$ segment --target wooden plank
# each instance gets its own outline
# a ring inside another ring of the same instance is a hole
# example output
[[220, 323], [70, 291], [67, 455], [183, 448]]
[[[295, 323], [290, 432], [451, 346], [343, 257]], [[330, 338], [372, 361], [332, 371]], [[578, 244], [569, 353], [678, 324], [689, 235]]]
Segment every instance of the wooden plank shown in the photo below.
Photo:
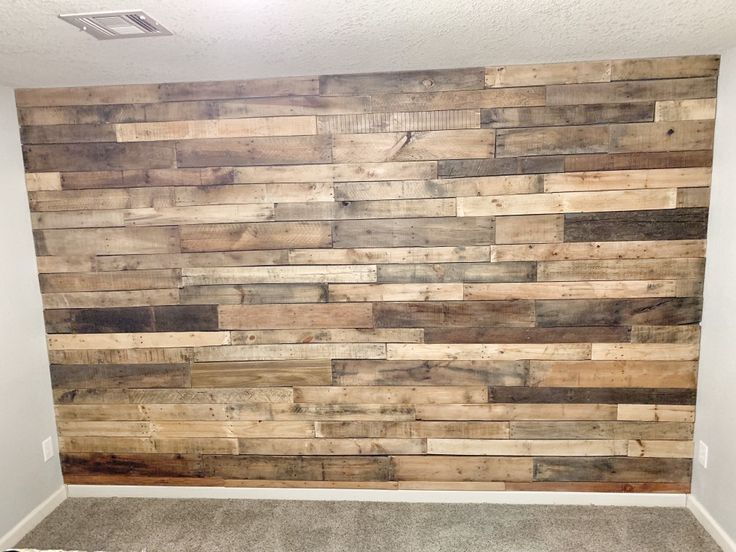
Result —
[[159, 228], [102, 228], [51, 230], [38, 230], [34, 232], [37, 255], [95, 255], [118, 254], [151, 254], [179, 252], [179, 230], [174, 227], [161, 227]]
[[[379, 248], [318, 249], [296, 249], [288, 251], [288, 260], [290, 264], [365, 264], [388, 263], [394, 264], [411, 263], [439, 263], [484, 262], [490, 259], [490, 246], [458, 246], [456, 247], [415, 247]], [[386, 270], [386, 266], [380, 266], [381, 270]]]
[[676, 361], [699, 360], [699, 344], [644, 343], [610, 344], [594, 343], [592, 347], [592, 360], [665, 360]]
[[532, 477], [532, 460], [528, 458], [506, 458], [435, 456], [401, 456], [392, 458], [393, 471], [396, 479], [403, 481], [530, 481]]
[[590, 358], [591, 351], [590, 344], [509, 344], [505, 345], [489, 344], [426, 344], [422, 345], [386, 344], [386, 360], [500, 360], [504, 359], [515, 360], [537, 359], [542, 360], [582, 360]]
[[484, 109], [480, 110], [481, 118], [481, 127], [486, 128], [548, 127], [555, 126], [639, 122], [652, 121], [655, 108], [655, 102], [642, 103], [616, 103], [581, 105], [569, 105], [538, 107], [515, 107]]
[[486, 386], [465, 387], [453, 386], [421, 386], [417, 387], [401, 386], [353, 386], [348, 387], [332, 386], [328, 387], [294, 387], [294, 403], [352, 404], [447, 404], [488, 403], [488, 391]]
[[61, 190], [61, 174], [57, 172], [51, 172], [33, 173], [29, 172], [25, 174], [26, 189], [30, 192], [37, 191], [46, 191]]
[[631, 329], [631, 342], [636, 343], [699, 343], [700, 339], [700, 325], [690, 325], [688, 326], [633, 326]]
[[545, 87], [519, 87], [511, 89], [492, 89], [482, 90], [431, 92], [420, 94], [378, 94], [371, 96], [371, 103], [372, 111], [379, 112], [437, 111], [438, 110], [532, 106], [545, 104]]
[[528, 361], [489, 360], [413, 361], [338, 360], [333, 362], [334, 385], [466, 385], [525, 385], [528, 372]]
[[496, 134], [496, 157], [515, 157], [529, 155], [550, 155], [607, 152], [609, 147], [609, 127], [605, 125], [583, 125], [581, 126], [572, 126], [542, 127], [530, 129], [508, 129], [498, 130]]
[[588, 62], [580, 62], [528, 65], [499, 66], [486, 68], [485, 77], [485, 87], [512, 87], [557, 84], [568, 84], [590, 82], [609, 82], [611, 75], [611, 62], [605, 61], [592, 61]]
[[392, 328], [380, 329], [357, 329], [353, 328], [344, 329], [318, 328], [320, 329], [278, 330], [263, 330], [235, 331], [231, 332], [232, 345], [249, 345], [305, 343], [384, 343], [388, 342], [419, 343], [423, 342], [424, 330], [409, 328], [396, 329]]
[[236, 169], [236, 177], [238, 182], [245, 183], [301, 182], [328, 181], [368, 181], [418, 179], [429, 179], [437, 177], [437, 166], [434, 161], [419, 162], [365, 163], [355, 164], [309, 165], [294, 166], [242, 167]]
[[461, 438], [508, 438], [508, 422], [458, 422], [396, 421], [328, 421], [315, 423], [317, 436], [324, 438], [348, 438], [352, 437], [375, 438]]
[[677, 208], [677, 189], [642, 189], [636, 190], [528, 194], [482, 197], [462, 197], [457, 199], [457, 214], [462, 217], [505, 215], [545, 214], [550, 213], [599, 212], [615, 211], [617, 212], [636, 211], [638, 215], [642, 210], [673, 209]]
[[418, 420], [553, 420], [557, 421], [570, 420], [616, 420], [616, 405], [586, 404], [502, 404], [498, 403], [482, 405], [478, 404], [466, 405], [416, 405], [416, 416]]
[[452, 109], [450, 110], [406, 112], [354, 114], [346, 115], [317, 115], [317, 129], [319, 134], [352, 134], [382, 132], [423, 131], [451, 130], [480, 128], [480, 109]]
[[125, 169], [172, 168], [176, 166], [176, 153], [173, 144], [162, 142], [154, 142], [143, 144], [126, 144], [104, 143], [27, 145], [22, 147], [26, 170], [30, 172], [65, 171], [87, 171]]
[[221, 81], [210, 81], [187, 83], [166, 83], [158, 85], [158, 93], [161, 101], [170, 101], [211, 100], [218, 99], [275, 96], [309, 95], [318, 94], [318, 79], [314, 77], [281, 77], [264, 79]]
[[546, 105], [570, 105], [616, 103], [635, 101], [640, 102], [649, 102], [659, 100], [672, 100], [706, 98], [716, 97], [716, 79], [711, 77], [704, 78], [681, 78], [666, 80], [643, 80], [623, 82], [559, 85], [546, 86]]
[[186, 286], [180, 290], [182, 304], [215, 304], [219, 305], [236, 304], [272, 304], [295, 303], [315, 303], [327, 301], [327, 289], [325, 285], [319, 284], [258, 284], [252, 285], [228, 284], [226, 285], [218, 285]]
[[260, 421], [189, 421], [183, 422], [169, 421], [159, 421], [151, 423], [152, 435], [162, 438], [216, 437], [227, 438], [267, 437], [290, 438], [308, 438], [314, 436], [314, 422], [294, 421]]
[[706, 238], [708, 210], [703, 208], [692, 208], [688, 209], [673, 209], [637, 211], [616, 211], [608, 213], [571, 213], [565, 215], [565, 242], [571, 242], [645, 240], [685, 240]]
[[103, 106], [61, 106], [18, 108], [19, 122], [22, 126], [35, 125], [83, 124], [127, 122], [141, 121], [145, 120], [145, 109], [143, 105], [119, 104]]
[[279, 164], [296, 165], [307, 163], [323, 163], [332, 161], [331, 145], [329, 137], [316, 135], [312, 136], [265, 137], [249, 138], [222, 138], [202, 140], [187, 140], [176, 143], [176, 162], [178, 167], [193, 167], [267, 165]]
[[253, 204], [251, 205], [218, 205], [206, 206], [147, 208], [126, 210], [122, 214], [125, 226], [133, 227], [140, 226], [166, 226], [177, 225], [257, 222], [273, 220], [274, 216], [274, 209], [272, 205], [266, 204]]
[[680, 208], [705, 207], [709, 207], [710, 201], [710, 188], [679, 188], [677, 194], [677, 207]]
[[543, 191], [543, 177], [539, 175], [510, 175], [508, 176], [496, 176], [425, 180], [393, 180], [381, 182], [347, 182], [335, 184], [335, 200], [342, 201], [421, 198], [475, 196], [534, 193]]
[[101, 272], [107, 272], [164, 268], [173, 268], [245, 266], [262, 266], [287, 264], [288, 258], [288, 250], [254, 250], [247, 251], [171, 254], [143, 255], [114, 255], [95, 258], [95, 268]]
[[[81, 388], [69, 389], [61, 388], [54, 391], [54, 398], [55, 404], [136, 404], [140, 405], [151, 404], [232, 404], [255, 403], [293, 403], [293, 393], [291, 388], [283, 387], [187, 388], [178, 387], [176, 388], [127, 388], [123, 389], [113, 388]], [[193, 436], [207, 437], [207, 434], [196, 435], [192, 432]], [[181, 423], [186, 426], [186, 421]], [[226, 437], [232, 435], [220, 435]]]
[[563, 162], [564, 166], [563, 171], [588, 171], [673, 168], [682, 167], [709, 167], [712, 163], [712, 150], [698, 150], [696, 151], [617, 153], [601, 154], [576, 155], [566, 156]]
[[65, 228], [85, 228], [108, 227], [121, 227], [125, 225], [125, 216], [122, 211], [112, 210], [103, 210], [99, 211], [72, 211], [31, 213], [32, 228], [35, 230], [42, 229]]
[[471, 263], [410, 264], [377, 265], [377, 278], [379, 282], [407, 283], [462, 282], [525, 282], [533, 280], [536, 274], [534, 263]]
[[671, 388], [694, 389], [696, 385], [697, 362], [688, 361], [673, 361], [665, 360], [605, 360], [583, 361], [536, 361], [531, 363], [528, 385], [542, 387], [631, 388]]
[[495, 327], [459, 328], [425, 328], [424, 333], [424, 343], [541, 343], [626, 342], [630, 342], [630, 331], [628, 327], [621, 326], [603, 327], [583, 327], [521, 328]]
[[149, 188], [138, 188], [124, 189], [114, 188], [101, 190], [91, 189], [29, 192], [29, 200], [32, 211], [66, 211], [116, 209], [153, 207], [168, 207], [173, 206], [175, 200], [173, 188], [153, 187]]
[[37, 106], [97, 105], [102, 104], [139, 103], [155, 102], [159, 100], [158, 89], [157, 85], [126, 85], [86, 87], [17, 89], [15, 94], [18, 107]]
[[628, 449], [628, 441], [596, 440], [487, 440], [464, 439], [427, 439], [427, 454], [434, 454], [473, 456], [535, 456], [558, 457], [572, 456], [576, 457], [597, 456], [626, 456]]
[[425, 450], [424, 440], [420, 439], [357, 439], [353, 438], [341, 439], [285, 439], [281, 438], [277, 439], [260, 438], [256, 439], [240, 438], [238, 442], [239, 454], [250, 455], [297, 455], [301, 456], [328, 455], [370, 456], [390, 454], [423, 454]]
[[169, 348], [115, 349], [97, 349], [49, 350], [49, 356], [50, 362], [56, 364], [126, 364], [130, 363], [137, 364], [160, 363], [187, 363], [191, 361], [193, 354], [193, 349], [185, 347]]
[[526, 243], [549, 243], [562, 242], [564, 235], [564, 217], [560, 215], [523, 215], [519, 216], [501, 216], [496, 218], [496, 226], [495, 243], [499, 244]]
[[445, 159], [482, 158], [493, 157], [494, 147], [494, 134], [492, 130], [478, 129], [470, 130], [414, 131], [398, 133], [337, 134], [333, 136], [332, 152], [334, 161], [339, 163], [360, 162], [412, 161]]
[[643, 440], [630, 440], [628, 446], [628, 456], [633, 457], [662, 458], [693, 458], [693, 441], [665, 441]]
[[145, 388], [187, 387], [189, 383], [189, 364], [147, 364], [140, 365], [51, 365], [51, 379], [53, 388], [124, 388], [128, 387]]
[[[547, 282], [535, 282], [514, 284], [504, 283], [478, 284], [464, 284], [464, 300], [507, 300], [522, 299], [526, 300], [551, 299], [596, 299], [655, 297], [671, 297], [676, 295], [676, 282], [672, 280], [651, 280], [605, 281], [563, 281], [559, 283]], [[580, 277], [586, 277], [590, 274], [581, 268]], [[544, 277], [540, 274], [539, 280], [549, 280], [548, 273], [544, 273]], [[558, 280], [565, 280], [561, 276]]]
[[694, 422], [695, 414], [695, 407], [692, 405], [654, 405], [650, 404], [638, 405], [635, 404], [631, 405], [622, 404], [618, 406], [618, 414], [617, 419], [622, 420], [664, 422], [686, 422], [690, 423]]
[[540, 244], [506, 245], [493, 246], [491, 250], [491, 262], [517, 261], [582, 260], [668, 258], [699, 258], [705, 256], [705, 240], [663, 240], [657, 241], [588, 242], [553, 244]]
[[251, 479], [332, 481], [385, 481], [390, 479], [390, 467], [388, 457], [383, 456], [365, 457], [339, 456], [326, 457], [320, 456], [208, 456], [203, 459], [205, 473], [226, 478], [240, 478], [245, 474]]
[[148, 290], [88, 292], [77, 292], [43, 293], [42, 298], [44, 309], [81, 308], [131, 307], [143, 306], [170, 305], [179, 303], [179, 289]]
[[680, 100], [661, 101], [656, 103], [654, 121], [660, 121], [696, 120], [707, 119], [714, 119], [716, 111], [716, 102], [715, 98], [710, 98], [706, 99]]
[[146, 142], [150, 141], [251, 137], [272, 136], [292, 136], [316, 134], [316, 118], [312, 116], [299, 116], [295, 117], [275, 117], [187, 121], [156, 122], [144, 123], [127, 123], [117, 124], [112, 127], [112, 141], [125, 142]]
[[44, 312], [47, 334], [64, 333], [106, 333], [129, 332], [155, 332], [155, 320], [152, 307], [125, 307], [127, 308], [103, 309], [68, 309], [48, 310]]
[[161, 454], [157, 453], [135, 454], [115, 454], [91, 452], [92, 453], [65, 453], [60, 455], [65, 476], [103, 474], [134, 476], [176, 477], [181, 476], [196, 477], [202, 474], [201, 465], [201, 456], [190, 454]]
[[684, 280], [688, 279], [701, 280], [704, 276], [704, 258], [686, 258], [684, 259], [635, 259], [601, 260], [549, 261], [538, 262], [537, 280], [542, 281], [606, 280]]
[[376, 265], [330, 265], [324, 266], [314, 265], [296, 266], [239, 267], [187, 268], [182, 269], [183, 282], [184, 286], [197, 285], [211, 285], [272, 283], [271, 284], [354, 282], [376, 282]]
[[150, 290], [157, 289], [169, 290], [180, 286], [180, 276], [178, 270], [150, 270], [146, 271], [115, 272], [99, 273], [71, 273], [43, 274], [39, 275], [41, 290], [44, 294], [51, 293], [94, 291]]
[[104, 142], [116, 142], [115, 126], [103, 124], [75, 125], [71, 125], [31, 126], [25, 126], [21, 128], [21, 140], [23, 144], [46, 144]]
[[467, 90], [482, 89], [484, 85], [484, 70], [480, 68], [468, 68], [466, 69], [448, 69], [425, 71], [413, 71], [382, 73], [373, 73], [338, 75], [327, 75], [319, 77], [319, 93], [323, 96], [348, 96], [362, 94], [401, 93], [419, 93], [449, 90]]
[[147, 348], [151, 347], [162, 348], [172, 347], [176, 348], [182, 347], [227, 345], [230, 341], [230, 332], [172, 332], [160, 333], [129, 333], [50, 335], [48, 339], [49, 349], [55, 350], [76, 349], [90, 349]]
[[492, 218], [476, 217], [466, 217], [464, 218], [437, 218], [393, 219], [362, 221], [338, 221], [333, 224], [333, 246], [341, 248], [360, 247], [462, 246], [487, 245], [493, 242], [494, 222]]
[[547, 458], [534, 459], [534, 481], [627, 481], [650, 482], [689, 482], [691, 473], [691, 461], [683, 459], [637, 458], [567, 458], [563, 459]]
[[143, 453], [200, 454], [237, 454], [238, 441], [234, 439], [208, 438], [166, 439], [159, 439], [128, 437], [96, 437], [59, 437], [59, 448], [62, 453], [82, 453], [86, 452], [113, 453]]
[[300, 360], [294, 361], [282, 360], [282, 361], [248, 362], [230, 362], [194, 363], [191, 370], [192, 387], [212, 388], [217, 388], [256, 386], [289, 385], [329, 385], [332, 381], [330, 360]]
[[705, 76], [716, 76], [719, 68], [719, 56], [685, 56], [679, 57], [644, 59], [616, 60], [611, 63], [611, 80], [617, 81], [622, 80], [632, 80], [658, 78], [681, 78]]
[[510, 426], [512, 439], [651, 439], [674, 440], [687, 440], [692, 439], [693, 431], [693, 425], [689, 423], [663, 422], [576, 421], [511, 421]]
[[422, 217], [454, 217], [456, 213], [456, 203], [453, 197], [443, 199], [427, 199], [397, 200], [324, 202], [286, 203], [280, 203], [275, 206], [275, 219], [280, 221], [299, 220], [336, 220], [359, 219], [388, 219]]
[[713, 149], [714, 120], [698, 120], [696, 121], [670, 121], [650, 123], [635, 123], [623, 125], [611, 124], [611, 138], [610, 151], [615, 152], [679, 151], [684, 150], [706, 150]]
[[382, 283], [378, 284], [329, 284], [329, 302], [362, 302], [367, 301], [371, 302], [392, 301], [463, 301], [463, 284], [457, 283], [416, 284], [406, 283], [397, 283], [393, 284]]
[[[330, 247], [332, 239], [331, 224], [319, 222], [297, 222], [291, 223], [273, 222], [271, 223], [244, 223], [213, 225], [188, 225], [181, 228], [181, 252], [228, 251], [274, 249], [297, 247]], [[146, 233], [151, 230], [145, 229]]]
[[489, 392], [489, 402], [508, 403], [570, 403], [605, 404], [634, 403], [655, 404], [661, 403], [672, 404], [695, 404], [695, 390], [691, 389], [663, 388], [622, 388], [600, 387], [589, 388], [575, 387], [490, 387]]
[[175, 203], [179, 206], [204, 205], [217, 205], [263, 203], [274, 203], [314, 201], [332, 201], [334, 197], [331, 183], [323, 182], [306, 183], [225, 185], [201, 186], [195, 187], [183, 186], [177, 187], [175, 191]]
[[395, 302], [374, 304], [374, 312], [376, 327], [384, 328], [413, 327], [422, 327], [426, 328], [452, 326], [458, 327], [499, 326], [521, 327], [534, 325], [533, 303], [527, 301], [495, 301], [491, 302]]
[[667, 169], [616, 171], [598, 171], [574, 173], [573, 172], [544, 175], [544, 192], [586, 191], [601, 190], [624, 190], [648, 188], [676, 188], [709, 187], [711, 180], [711, 168], [695, 168]]
[[90, 422], [80, 421], [60, 421], [57, 426], [60, 436], [75, 437], [100, 436], [107, 437], [122, 436], [126, 437], [133, 436], [151, 436], [151, 424], [148, 422], [100, 422], [94, 421]]
[[318, 304], [296, 305], [222, 305], [218, 307], [219, 323], [220, 329], [277, 329], [300, 328], [369, 328], [373, 326], [373, 307], [369, 304]]
[[536, 324], [541, 327], [582, 325], [591, 326], [630, 325], [636, 324], [655, 325], [670, 325], [693, 324], [700, 322], [702, 310], [702, 299], [697, 297], [685, 297], [683, 298], [568, 300], [545, 300], [536, 302]]
[[385, 345], [370, 343], [309, 343], [307, 344], [283, 345], [253, 345], [218, 347], [204, 347], [195, 351], [195, 360], [199, 362], [213, 362], [263, 360], [297, 360], [346, 359], [358, 358], [367, 359], [384, 359], [386, 355], [385, 350]]

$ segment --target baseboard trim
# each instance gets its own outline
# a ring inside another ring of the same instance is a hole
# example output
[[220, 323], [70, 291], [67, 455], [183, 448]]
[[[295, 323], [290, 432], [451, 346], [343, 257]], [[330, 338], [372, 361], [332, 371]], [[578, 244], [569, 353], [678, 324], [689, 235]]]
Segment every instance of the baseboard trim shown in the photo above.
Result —
[[687, 507], [693, 514], [700, 523], [716, 542], [725, 552], [736, 552], [736, 541], [728, 535], [721, 525], [717, 522], [703, 505], [692, 495], [687, 495]]
[[406, 490], [339, 489], [232, 488], [224, 487], [144, 486], [104, 485], [68, 485], [68, 496], [73, 497], [108, 497], [250, 499], [336, 501], [407, 502], [418, 503], [487, 503], [510, 504], [577, 505], [666, 507], [686, 507], [686, 495], [681, 493], [666, 494], [642, 493], [551, 492], [513, 491], [452, 491]]
[[64, 484], [40, 504], [35, 508], [8, 532], [0, 537], [0, 550], [13, 547], [27, 534], [67, 498], [67, 489]]

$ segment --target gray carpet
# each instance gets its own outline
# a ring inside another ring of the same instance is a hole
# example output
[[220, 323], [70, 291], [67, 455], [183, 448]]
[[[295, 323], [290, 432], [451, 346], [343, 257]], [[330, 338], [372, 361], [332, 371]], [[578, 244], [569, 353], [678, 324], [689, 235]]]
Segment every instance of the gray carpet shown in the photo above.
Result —
[[687, 510], [663, 508], [422, 504], [221, 500], [112, 499], [76, 498], [67, 500], [21, 542], [21, 547], [46, 549], [55, 548], [117, 552], [174, 552], [256, 551], [261, 552], [445, 552], [556, 552], [630, 552], [691, 552], [720, 550]]

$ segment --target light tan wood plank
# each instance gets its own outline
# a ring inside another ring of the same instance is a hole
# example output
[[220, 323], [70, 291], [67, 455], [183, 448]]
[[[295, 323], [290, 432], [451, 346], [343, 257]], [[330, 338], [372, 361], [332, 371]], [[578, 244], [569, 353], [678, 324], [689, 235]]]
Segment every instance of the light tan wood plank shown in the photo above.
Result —
[[253, 345], [218, 347], [205, 347], [195, 350], [195, 360], [202, 362], [244, 361], [253, 360], [263, 361], [268, 360], [296, 360], [343, 359], [359, 358], [364, 359], [386, 359], [385, 344], [361, 343], [332, 343], [326, 344], [310, 343], [308, 344], [282, 345]]
[[293, 283], [369, 282], [376, 282], [376, 265], [345, 265], [333, 266], [308, 265], [300, 266], [249, 267], [198, 268], [186, 268], [182, 270], [183, 286], [204, 285], [278, 283], [286, 284]]
[[544, 456], [548, 457], [561, 456], [573, 456], [577, 457], [596, 456], [626, 456], [628, 451], [628, 441], [600, 440], [485, 440], [463, 439], [427, 439], [427, 454], [438, 454], [472, 456]]
[[305, 438], [314, 437], [314, 422], [294, 421], [198, 421], [175, 422], [158, 421], [150, 424], [152, 436], [163, 439], [180, 438], [265, 438], [273, 437], [282, 438]]
[[274, 212], [273, 205], [265, 204], [254, 204], [252, 205], [225, 205], [155, 208], [132, 209], [124, 211], [122, 215], [126, 226], [163, 226], [197, 224], [206, 224], [252, 222], [260, 222], [274, 219]]
[[528, 65], [518, 65], [491, 67], [486, 69], [485, 80], [486, 87], [509, 87], [560, 84], [569, 84], [591, 82], [609, 82], [611, 75], [611, 63], [606, 61], [582, 62]]
[[632, 404], [620, 404], [618, 407], [617, 419], [625, 421], [677, 422], [686, 422], [690, 423], [694, 422], [695, 412], [695, 407], [691, 405], [660, 405], [646, 404], [642, 405]]
[[293, 305], [220, 305], [218, 309], [219, 327], [223, 329], [246, 330], [300, 328], [369, 328], [373, 326], [373, 308], [371, 304], [315, 304]]
[[419, 387], [378, 386], [334, 387], [294, 387], [294, 403], [353, 404], [451, 404], [488, 403], [488, 389], [484, 386], [467, 387], [445, 386], [440, 387], [424, 386]]
[[358, 181], [402, 180], [417, 179], [431, 179], [437, 177], [437, 167], [434, 161], [422, 162], [363, 163], [357, 164], [336, 164], [328, 165], [320, 164], [296, 166], [238, 167], [234, 172], [236, 181], [242, 183], [312, 182]]
[[61, 190], [61, 174], [58, 172], [45, 172], [41, 173], [25, 173], [26, 190], [30, 192], [41, 191], [50, 191]]
[[56, 293], [46, 293], [42, 295], [43, 306], [47, 309], [83, 308], [135, 307], [140, 306], [175, 305], [179, 303], [179, 289], [162, 289], [158, 290], [106, 291], [102, 292], [78, 292]]
[[564, 215], [522, 215], [520, 216], [501, 216], [496, 218], [496, 226], [495, 243], [500, 244], [523, 243], [553, 243], [562, 242], [564, 238]]
[[614, 171], [602, 171], [550, 174], [544, 175], [544, 192], [553, 192], [612, 190], [626, 190], [660, 188], [706, 187], [710, 186], [711, 178], [711, 168], [701, 167], [695, 168]]
[[368, 301], [440, 301], [444, 300], [455, 301], [463, 301], [463, 283], [416, 284], [329, 284], [329, 300], [335, 302]]
[[571, 420], [616, 420], [618, 415], [617, 405], [585, 404], [504, 404], [499, 403], [482, 405], [416, 405], [416, 415], [418, 420], [552, 420], [556, 421]]
[[330, 361], [322, 359], [304, 360], [252, 362], [197, 362], [192, 365], [191, 374], [193, 388], [226, 388], [248, 386], [297, 385], [330, 385], [332, 378]]
[[86, 334], [50, 335], [48, 339], [49, 348], [53, 350], [78, 349], [110, 349], [129, 348], [133, 349], [154, 347], [155, 348], [209, 346], [226, 345], [230, 343], [230, 332], [161, 332], [157, 333]]
[[616, 281], [562, 282], [557, 283], [547, 282], [514, 283], [464, 284], [464, 300], [495, 300], [532, 299], [536, 300], [553, 299], [633, 298], [642, 297], [672, 297], [677, 295], [675, 280], [652, 280], [638, 281]]
[[699, 360], [699, 344], [643, 343], [613, 344], [593, 343], [591, 360], [665, 360], [678, 361]]
[[668, 240], [662, 241], [589, 242], [552, 244], [497, 245], [491, 247], [491, 260], [495, 262], [514, 261], [588, 260], [619, 259], [674, 258], [701, 258], [705, 256], [705, 240]]
[[507, 345], [485, 344], [429, 344], [421, 345], [387, 344], [387, 360], [523, 360], [527, 359], [550, 360], [580, 360], [589, 359], [591, 351], [590, 344], [564, 343], [566, 344], [511, 344]]
[[296, 249], [288, 251], [288, 259], [290, 264], [312, 264], [316, 265], [343, 264], [403, 264], [426, 263], [483, 262], [490, 260], [490, 246], [458, 246], [456, 247], [413, 247], [377, 248], [321, 249]]
[[543, 387], [590, 387], [595, 388], [616, 387], [639, 388], [695, 388], [696, 383], [697, 363], [690, 361], [628, 361], [551, 361], [532, 361], [530, 366], [529, 385]]
[[686, 258], [684, 259], [635, 259], [601, 260], [557, 261], [543, 261], [538, 263], [537, 277], [539, 281], [571, 281], [584, 279], [591, 280], [637, 280], [652, 279], [703, 280], [704, 260], [699, 258]]
[[403, 454], [423, 454], [425, 450], [424, 440], [420, 439], [285, 439], [270, 439], [266, 438], [250, 439], [239, 439], [239, 454], [276, 455], [297, 455], [301, 456], [322, 455], [349, 455], [353, 456], [368, 455]]
[[637, 457], [670, 458], [693, 458], [693, 441], [668, 441], [646, 440], [630, 440], [628, 444], [628, 456]]
[[699, 120], [706, 119], [714, 119], [716, 112], [716, 98], [706, 98], [704, 99], [680, 100], [661, 101], [656, 103], [655, 108], [655, 121]]
[[232, 345], [251, 345], [313, 343], [423, 343], [424, 329], [418, 328], [342, 329], [320, 328], [318, 329], [258, 330], [242, 331], [231, 331]]

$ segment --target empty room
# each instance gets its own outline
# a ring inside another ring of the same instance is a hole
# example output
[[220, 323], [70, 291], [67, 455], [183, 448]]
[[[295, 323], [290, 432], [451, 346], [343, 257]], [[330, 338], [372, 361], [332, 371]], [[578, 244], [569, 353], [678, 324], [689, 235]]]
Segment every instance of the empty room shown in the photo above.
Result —
[[18, 552], [489, 552], [736, 552], [736, 171], [736, 10], [732, 0], [496, 0], [215, 0], [0, 0], [0, 352], [0, 550]]

